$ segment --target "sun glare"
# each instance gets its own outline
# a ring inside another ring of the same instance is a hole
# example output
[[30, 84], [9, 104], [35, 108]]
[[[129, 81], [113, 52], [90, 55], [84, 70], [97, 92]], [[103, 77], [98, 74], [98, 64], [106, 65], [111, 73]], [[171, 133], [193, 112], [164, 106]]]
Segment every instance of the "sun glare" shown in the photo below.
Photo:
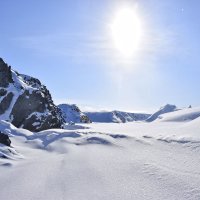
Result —
[[139, 19], [134, 9], [128, 8], [123, 8], [117, 12], [113, 22], [111, 26], [112, 36], [116, 48], [125, 56], [130, 56], [134, 54], [134, 53], [138, 48], [140, 42], [142, 30], [141, 32], [141, 24]]

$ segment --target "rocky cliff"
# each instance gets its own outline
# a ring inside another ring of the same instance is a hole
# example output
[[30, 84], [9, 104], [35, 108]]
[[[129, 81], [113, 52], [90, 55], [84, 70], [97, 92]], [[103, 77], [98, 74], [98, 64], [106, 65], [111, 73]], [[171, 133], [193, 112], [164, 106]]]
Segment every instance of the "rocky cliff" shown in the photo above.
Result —
[[53, 102], [51, 95], [46, 86], [42, 85], [38, 79], [25, 75], [19, 73], [13, 70], [0, 58], [0, 120], [6, 120], [18, 127], [24, 128], [33, 131], [39, 131], [52, 128], [58, 128], [62, 127], [63, 123], [65, 122], [61, 114], [60, 110]]
[[77, 105], [73, 104], [61, 104], [57, 106], [61, 109], [62, 112], [62, 115], [66, 122], [84, 123], [90, 123], [92, 122], [88, 116], [82, 112], [81, 111]]

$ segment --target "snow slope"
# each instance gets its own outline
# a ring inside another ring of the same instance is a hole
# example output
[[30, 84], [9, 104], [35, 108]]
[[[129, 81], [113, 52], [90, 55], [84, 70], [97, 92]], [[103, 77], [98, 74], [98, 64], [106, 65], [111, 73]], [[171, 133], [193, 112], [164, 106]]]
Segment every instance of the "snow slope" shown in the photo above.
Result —
[[177, 111], [175, 110], [178, 110], [176, 106], [174, 105], [166, 104], [165, 106], [161, 107], [158, 111], [154, 113], [145, 121], [150, 122], [151, 122], [161, 117], [159, 116], [166, 113]]
[[[181, 123], [157, 120], [151, 123], [141, 122], [119, 123], [98, 123], [74, 125], [65, 126], [65, 129], [55, 129], [47, 130], [35, 133], [22, 129], [16, 128], [9, 123], [4, 121], [0, 122], [0, 130], [10, 136], [14, 150], [21, 156], [17, 158], [0, 159], [0, 198], [6, 200], [25, 200], [29, 199], [52, 200], [64, 200], [68, 199], [73, 200], [131, 200], [135, 199], [140, 200], [200, 200], [200, 136], [199, 132], [200, 128], [200, 117], [190, 121], [185, 121]], [[0, 152], [4, 151], [0, 146]], [[185, 110], [185, 114], [189, 111]]]
[[166, 113], [168, 114], [161, 115], [159, 120], [162, 121], [168, 121], [179, 122], [190, 121], [195, 119], [199, 117], [200, 117], [200, 108], [198, 107], [196, 108], [186, 108], [182, 110], [177, 111], [170, 113]]

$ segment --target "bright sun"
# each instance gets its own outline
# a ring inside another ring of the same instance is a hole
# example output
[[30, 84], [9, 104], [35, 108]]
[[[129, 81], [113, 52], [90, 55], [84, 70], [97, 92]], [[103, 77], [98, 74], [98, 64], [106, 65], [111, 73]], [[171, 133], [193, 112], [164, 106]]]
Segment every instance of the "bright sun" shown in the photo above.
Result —
[[141, 24], [139, 19], [134, 9], [128, 8], [124, 8], [120, 10], [119, 10], [115, 17], [113, 22], [111, 26], [112, 36], [115, 45], [118, 50], [125, 56], [132, 56], [137, 49], [139, 45], [141, 37], [142, 32], [141, 28]]

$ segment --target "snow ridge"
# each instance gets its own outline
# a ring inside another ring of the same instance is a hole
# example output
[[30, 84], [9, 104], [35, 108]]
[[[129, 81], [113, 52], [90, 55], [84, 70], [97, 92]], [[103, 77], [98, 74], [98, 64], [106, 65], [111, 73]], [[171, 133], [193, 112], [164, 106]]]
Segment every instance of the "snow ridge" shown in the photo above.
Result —
[[160, 115], [167, 113], [176, 111], [177, 110], [178, 110], [176, 106], [175, 105], [167, 104], [165, 106], [161, 107], [158, 111], [153, 114], [147, 119], [146, 120], [147, 122], [151, 122], [154, 121], [160, 117]]

